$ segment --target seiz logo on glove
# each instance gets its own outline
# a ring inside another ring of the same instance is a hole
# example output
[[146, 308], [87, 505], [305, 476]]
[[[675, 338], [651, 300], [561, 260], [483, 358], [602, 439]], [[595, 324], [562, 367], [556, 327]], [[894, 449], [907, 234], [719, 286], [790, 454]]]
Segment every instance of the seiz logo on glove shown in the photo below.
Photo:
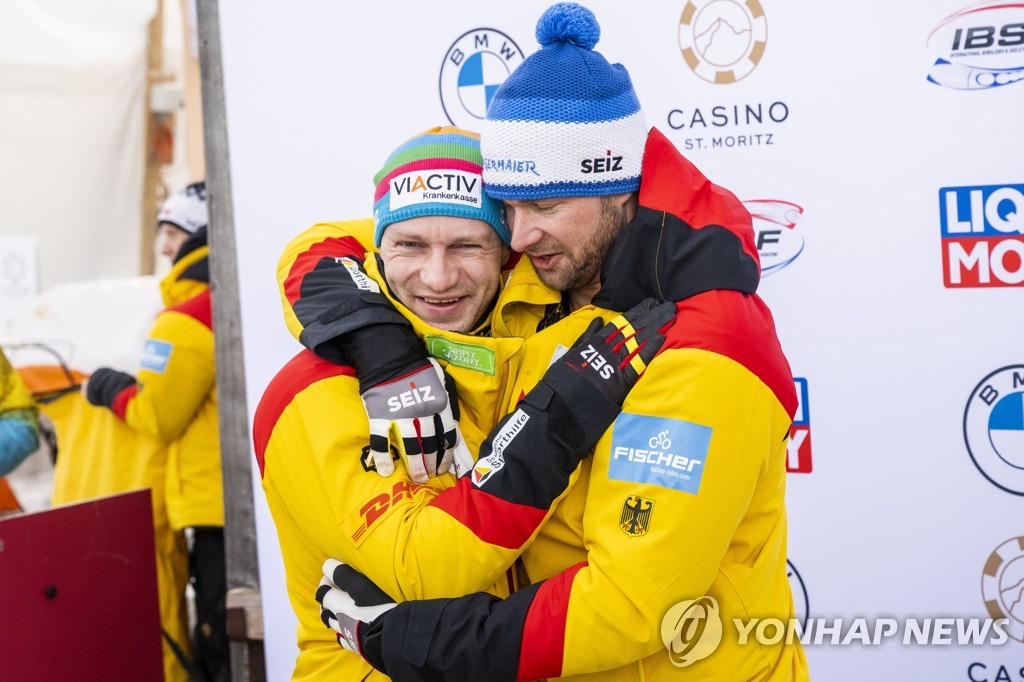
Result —
[[585, 361], [582, 366], [585, 367], [589, 365], [591, 368], [598, 372], [601, 377], [606, 380], [610, 378], [614, 373], [614, 368], [593, 346], [588, 344], [587, 347], [580, 351], [580, 355]]
[[410, 381], [411, 390], [400, 393], [396, 396], [392, 396], [387, 399], [387, 402], [390, 412], [395, 412], [399, 410], [437, 399], [432, 394], [432, 388], [430, 385], [417, 387], [413, 381]]
[[362, 393], [361, 397], [368, 415], [370, 431], [370, 451], [377, 473], [386, 477], [395, 472], [389, 446], [393, 443], [406, 466], [411, 480], [418, 484], [426, 483], [430, 478], [453, 470], [456, 459], [471, 459], [456, 422], [458, 415], [458, 405], [446, 383], [446, 376], [435, 359], [429, 357], [425, 365], [403, 376], [377, 385]]
[[565, 380], [558, 378], [558, 366], [571, 368], [596, 388], [599, 394], [617, 405], [621, 405], [630, 389], [654, 357], [664, 341], [664, 335], [673, 323], [676, 309], [673, 303], [659, 303], [653, 299], [646, 299], [604, 325], [600, 318], [595, 319], [568, 352], [550, 368], [543, 381], [558, 387]]

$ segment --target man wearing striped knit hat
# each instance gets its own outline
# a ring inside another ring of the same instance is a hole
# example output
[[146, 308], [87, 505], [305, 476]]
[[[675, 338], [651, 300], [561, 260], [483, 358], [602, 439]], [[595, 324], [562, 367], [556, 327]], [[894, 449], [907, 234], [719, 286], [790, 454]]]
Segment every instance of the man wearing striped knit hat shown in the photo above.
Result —
[[[331, 556], [367, 575], [396, 599], [454, 596], [484, 590], [500, 598], [515, 588], [513, 549], [477, 542], [455, 509], [472, 510], [465, 486], [455, 487], [455, 472], [468, 473], [475, 463], [468, 453], [478, 451], [502, 411], [500, 397], [514, 367], [522, 339], [490, 337], [489, 319], [509, 252], [509, 234], [498, 203], [484, 194], [478, 135], [449, 127], [427, 130], [398, 146], [375, 177], [374, 219], [321, 224], [305, 235], [284, 277], [285, 309], [304, 333], [320, 355], [304, 350], [279, 372], [266, 389], [254, 416], [254, 443], [263, 488], [278, 531], [290, 600], [297, 615], [299, 652], [293, 679], [356, 680], [383, 678], [358, 656], [339, 647], [332, 631], [326, 628], [310, 589], [320, 581], [322, 563]], [[599, 436], [619, 410], [593, 411], [585, 398], [600, 391], [575, 372], [552, 384], [552, 390], [574, 391], [584, 398], [559, 414], [562, 419], [586, 421]], [[520, 443], [533, 433], [532, 447], [554, 453], [565, 447], [586, 450], [584, 443], [551, 442], [541, 410], [521, 430]], [[367, 327], [334, 344], [329, 333], [350, 322], [346, 313], [366, 316]], [[404, 369], [383, 374], [375, 364], [380, 356], [405, 353]], [[439, 361], [424, 354], [424, 343], [446, 366], [447, 374], [460, 386], [457, 402], [448, 392]], [[357, 311], [345, 302], [344, 292], [354, 293], [363, 304], [384, 303]], [[446, 551], [439, 538], [480, 552]], [[343, 295], [325, 299], [318, 293], [337, 284]], [[615, 383], [623, 396], [637, 376]], [[437, 416], [447, 406], [460, 427]], [[367, 253], [369, 239], [380, 251]], [[455, 453], [455, 460], [443, 461], [447, 451]], [[556, 363], [555, 371], [573, 372]]]

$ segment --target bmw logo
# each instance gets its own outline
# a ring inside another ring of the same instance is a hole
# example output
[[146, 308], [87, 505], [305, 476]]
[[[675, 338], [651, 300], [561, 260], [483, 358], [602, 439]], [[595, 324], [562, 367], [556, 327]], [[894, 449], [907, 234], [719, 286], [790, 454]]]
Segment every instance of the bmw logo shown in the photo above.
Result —
[[494, 94], [506, 79], [524, 59], [524, 55], [516, 43], [506, 34], [491, 28], [478, 28], [466, 32], [453, 42], [446, 54], [440, 71], [439, 86], [441, 102], [447, 118], [453, 125], [478, 132]]

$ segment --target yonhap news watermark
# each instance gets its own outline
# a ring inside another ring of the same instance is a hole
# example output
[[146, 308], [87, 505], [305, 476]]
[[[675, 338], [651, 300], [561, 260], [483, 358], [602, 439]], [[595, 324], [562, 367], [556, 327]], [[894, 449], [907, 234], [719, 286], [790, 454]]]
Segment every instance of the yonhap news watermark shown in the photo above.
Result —
[[1010, 640], [1009, 619], [941, 617], [845, 617], [797, 619], [763, 618], [722, 618], [717, 600], [713, 597], [705, 596], [698, 599], [681, 601], [667, 611], [661, 623], [662, 640], [673, 664], [684, 668], [711, 655], [726, 637], [731, 637], [739, 646], [754, 644], [771, 646], [798, 642], [805, 647], [830, 646], [864, 646], [875, 647], [894, 642], [909, 646], [941, 646], [1002, 645]]

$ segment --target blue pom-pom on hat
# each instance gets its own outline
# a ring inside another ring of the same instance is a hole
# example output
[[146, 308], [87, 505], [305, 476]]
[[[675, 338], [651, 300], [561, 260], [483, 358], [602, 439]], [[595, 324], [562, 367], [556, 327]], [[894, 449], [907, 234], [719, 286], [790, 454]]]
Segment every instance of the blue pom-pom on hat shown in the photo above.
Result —
[[565, 2], [556, 4], [545, 11], [538, 21], [536, 29], [536, 39], [540, 45], [545, 46], [560, 42], [569, 42], [588, 50], [592, 50], [600, 39], [600, 27], [594, 14], [588, 9], [576, 3]]
[[594, 48], [600, 37], [600, 27], [592, 11], [576, 3], [565, 2], [552, 5], [537, 22], [536, 37], [542, 48], [526, 58], [498, 89], [491, 100], [481, 135], [481, 150], [484, 160], [484, 189], [491, 197], [504, 200], [527, 200], [574, 196], [600, 196], [637, 191], [640, 185], [641, 166], [648, 129], [628, 72], [621, 64], [611, 64]]

